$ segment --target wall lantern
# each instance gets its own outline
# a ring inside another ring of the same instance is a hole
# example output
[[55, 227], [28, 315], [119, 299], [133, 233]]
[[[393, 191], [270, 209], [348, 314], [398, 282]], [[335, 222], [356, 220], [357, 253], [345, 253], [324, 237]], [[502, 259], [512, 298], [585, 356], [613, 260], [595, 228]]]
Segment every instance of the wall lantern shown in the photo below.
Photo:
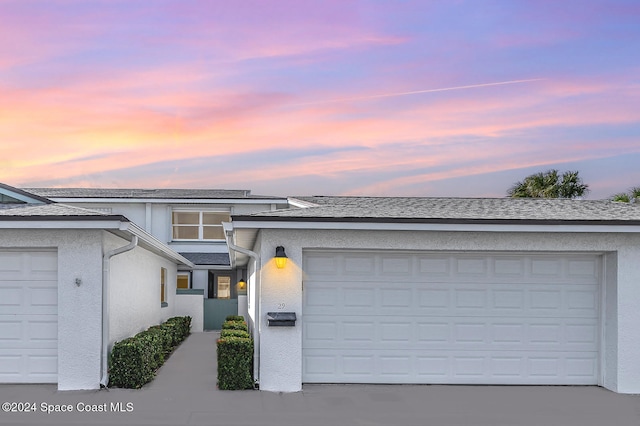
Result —
[[246, 289], [246, 282], [244, 278], [242, 278], [238, 281], [237, 286], [238, 290], [243, 291]]
[[276, 249], [275, 259], [276, 265], [278, 269], [282, 269], [285, 268], [287, 260], [287, 256], [285, 252], [285, 250], [283, 246], [277, 246]]

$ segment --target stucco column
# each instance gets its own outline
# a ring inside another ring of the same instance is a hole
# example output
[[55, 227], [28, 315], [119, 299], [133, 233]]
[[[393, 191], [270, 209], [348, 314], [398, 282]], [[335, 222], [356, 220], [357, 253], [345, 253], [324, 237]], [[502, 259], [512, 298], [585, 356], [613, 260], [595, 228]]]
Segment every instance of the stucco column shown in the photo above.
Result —
[[640, 247], [634, 246], [618, 251], [617, 302], [617, 393], [631, 393], [636, 394], [640, 393], [640, 344]]
[[[285, 248], [288, 259], [285, 268], [281, 269], [276, 268], [274, 258], [276, 245], [264, 244], [260, 254], [263, 261], [262, 272], [260, 319], [261, 325], [260, 364], [260, 389], [268, 391], [289, 392], [301, 391], [302, 385], [302, 324], [301, 320], [302, 312], [302, 253], [300, 248], [290, 245], [285, 241], [274, 241]], [[296, 325], [292, 327], [277, 327], [269, 326], [266, 318], [268, 312], [295, 312], [297, 317]]]

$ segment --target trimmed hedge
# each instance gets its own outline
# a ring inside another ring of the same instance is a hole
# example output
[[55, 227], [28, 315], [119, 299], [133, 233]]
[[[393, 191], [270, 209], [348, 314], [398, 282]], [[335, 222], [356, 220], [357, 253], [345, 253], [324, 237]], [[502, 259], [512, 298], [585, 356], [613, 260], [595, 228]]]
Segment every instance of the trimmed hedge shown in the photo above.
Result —
[[237, 330], [242, 330], [248, 332], [248, 328], [247, 324], [244, 320], [242, 321], [225, 321], [222, 325], [222, 330], [228, 329]]
[[245, 320], [244, 316], [238, 315], [230, 315], [225, 318], [225, 321], [231, 321], [240, 322], [244, 322]]
[[229, 336], [221, 338], [217, 341], [218, 379], [218, 388], [224, 390], [230, 390], [253, 389], [253, 384], [252, 372], [253, 368], [253, 341], [249, 338]]
[[138, 389], [153, 379], [155, 375], [155, 368], [157, 364], [157, 355], [160, 351], [154, 345], [155, 339], [151, 333], [146, 336], [141, 336], [137, 335], [116, 343], [113, 348], [109, 358], [109, 371], [110, 375], [109, 386]]
[[220, 338], [231, 337], [250, 338], [250, 337], [249, 333], [243, 330], [226, 329], [222, 330], [221, 331]]
[[186, 316], [169, 318], [165, 323], [151, 327], [131, 337], [115, 343], [109, 357], [108, 367], [109, 371], [109, 387], [116, 387], [137, 389], [154, 379], [156, 370], [164, 363], [166, 358], [190, 333], [191, 317]]

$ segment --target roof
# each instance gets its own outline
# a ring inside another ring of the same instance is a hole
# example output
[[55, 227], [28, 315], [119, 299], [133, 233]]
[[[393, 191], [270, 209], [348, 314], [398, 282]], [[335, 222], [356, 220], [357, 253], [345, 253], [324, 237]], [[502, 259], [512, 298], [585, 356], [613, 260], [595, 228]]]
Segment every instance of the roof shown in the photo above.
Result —
[[538, 199], [530, 198], [425, 198], [403, 197], [295, 197], [291, 201], [302, 201], [295, 204], [307, 207], [256, 213], [251, 215], [233, 215], [233, 221], [262, 221], [389, 222], [441, 223], [501, 223], [554, 222], [616, 223], [640, 225], [640, 205], [603, 200]]
[[102, 198], [125, 199], [259, 199], [266, 199], [283, 198], [279, 197], [256, 195], [252, 195], [249, 190], [202, 189], [132, 189], [110, 188], [25, 188], [24, 190], [42, 197], [51, 198]]
[[18, 196], [23, 203], [43, 204], [49, 204], [53, 202], [39, 195], [17, 188], [1, 183], [0, 184], [0, 194], [4, 193], [12, 197]]
[[183, 252], [178, 253], [196, 265], [210, 265], [229, 266], [230, 264], [229, 253], [215, 253], [197, 252], [195, 253]]
[[128, 219], [121, 215], [113, 215], [83, 208], [54, 203], [55, 204], [18, 204], [3, 206], [0, 210], [0, 221], [13, 220], [40, 220], [44, 219], [49, 220], [116, 220], [128, 222]]

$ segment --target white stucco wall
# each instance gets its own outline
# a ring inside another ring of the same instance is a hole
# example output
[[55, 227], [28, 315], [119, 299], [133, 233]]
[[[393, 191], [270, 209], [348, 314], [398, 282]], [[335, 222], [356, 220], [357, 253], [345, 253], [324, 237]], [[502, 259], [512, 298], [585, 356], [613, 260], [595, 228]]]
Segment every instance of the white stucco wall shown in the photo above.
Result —
[[[100, 353], [101, 345], [102, 255], [102, 230], [1, 230], [0, 235], [0, 248], [56, 248], [58, 253], [58, 390], [92, 389], [99, 388], [101, 361]], [[75, 284], [76, 277], [82, 279], [80, 287]]]
[[191, 332], [203, 332], [203, 322], [204, 324], [203, 309], [204, 305], [203, 300], [203, 295], [183, 294], [178, 294], [175, 299], [175, 311], [174, 309], [175, 316], [189, 316], [192, 318], [191, 325]]
[[[158, 324], [175, 315], [176, 281], [177, 267], [175, 263], [140, 247], [115, 256], [111, 258], [109, 284], [110, 288], [109, 313], [109, 350], [115, 342], [134, 335], [150, 326]], [[129, 242], [105, 231], [104, 236], [105, 252], [125, 245]], [[166, 268], [167, 272], [166, 283], [167, 300], [168, 306], [161, 308], [160, 294], [161, 268]]]
[[[303, 250], [321, 248], [354, 249], [481, 251], [552, 251], [563, 252], [578, 251], [602, 253], [614, 253], [605, 255], [605, 278], [604, 328], [602, 385], [614, 391], [624, 393], [640, 393], [640, 308], [640, 234], [539, 233], [487, 232], [417, 232], [301, 230], [268, 230], [261, 230], [256, 248], [262, 258], [260, 312], [258, 320], [260, 325], [260, 390], [289, 392], [301, 390], [302, 366], [302, 290], [301, 286], [303, 275], [301, 268]], [[296, 312], [299, 320], [295, 327], [267, 327], [266, 312], [279, 310]], [[279, 271], [272, 262], [276, 245], [283, 245], [289, 258], [287, 268]]]

